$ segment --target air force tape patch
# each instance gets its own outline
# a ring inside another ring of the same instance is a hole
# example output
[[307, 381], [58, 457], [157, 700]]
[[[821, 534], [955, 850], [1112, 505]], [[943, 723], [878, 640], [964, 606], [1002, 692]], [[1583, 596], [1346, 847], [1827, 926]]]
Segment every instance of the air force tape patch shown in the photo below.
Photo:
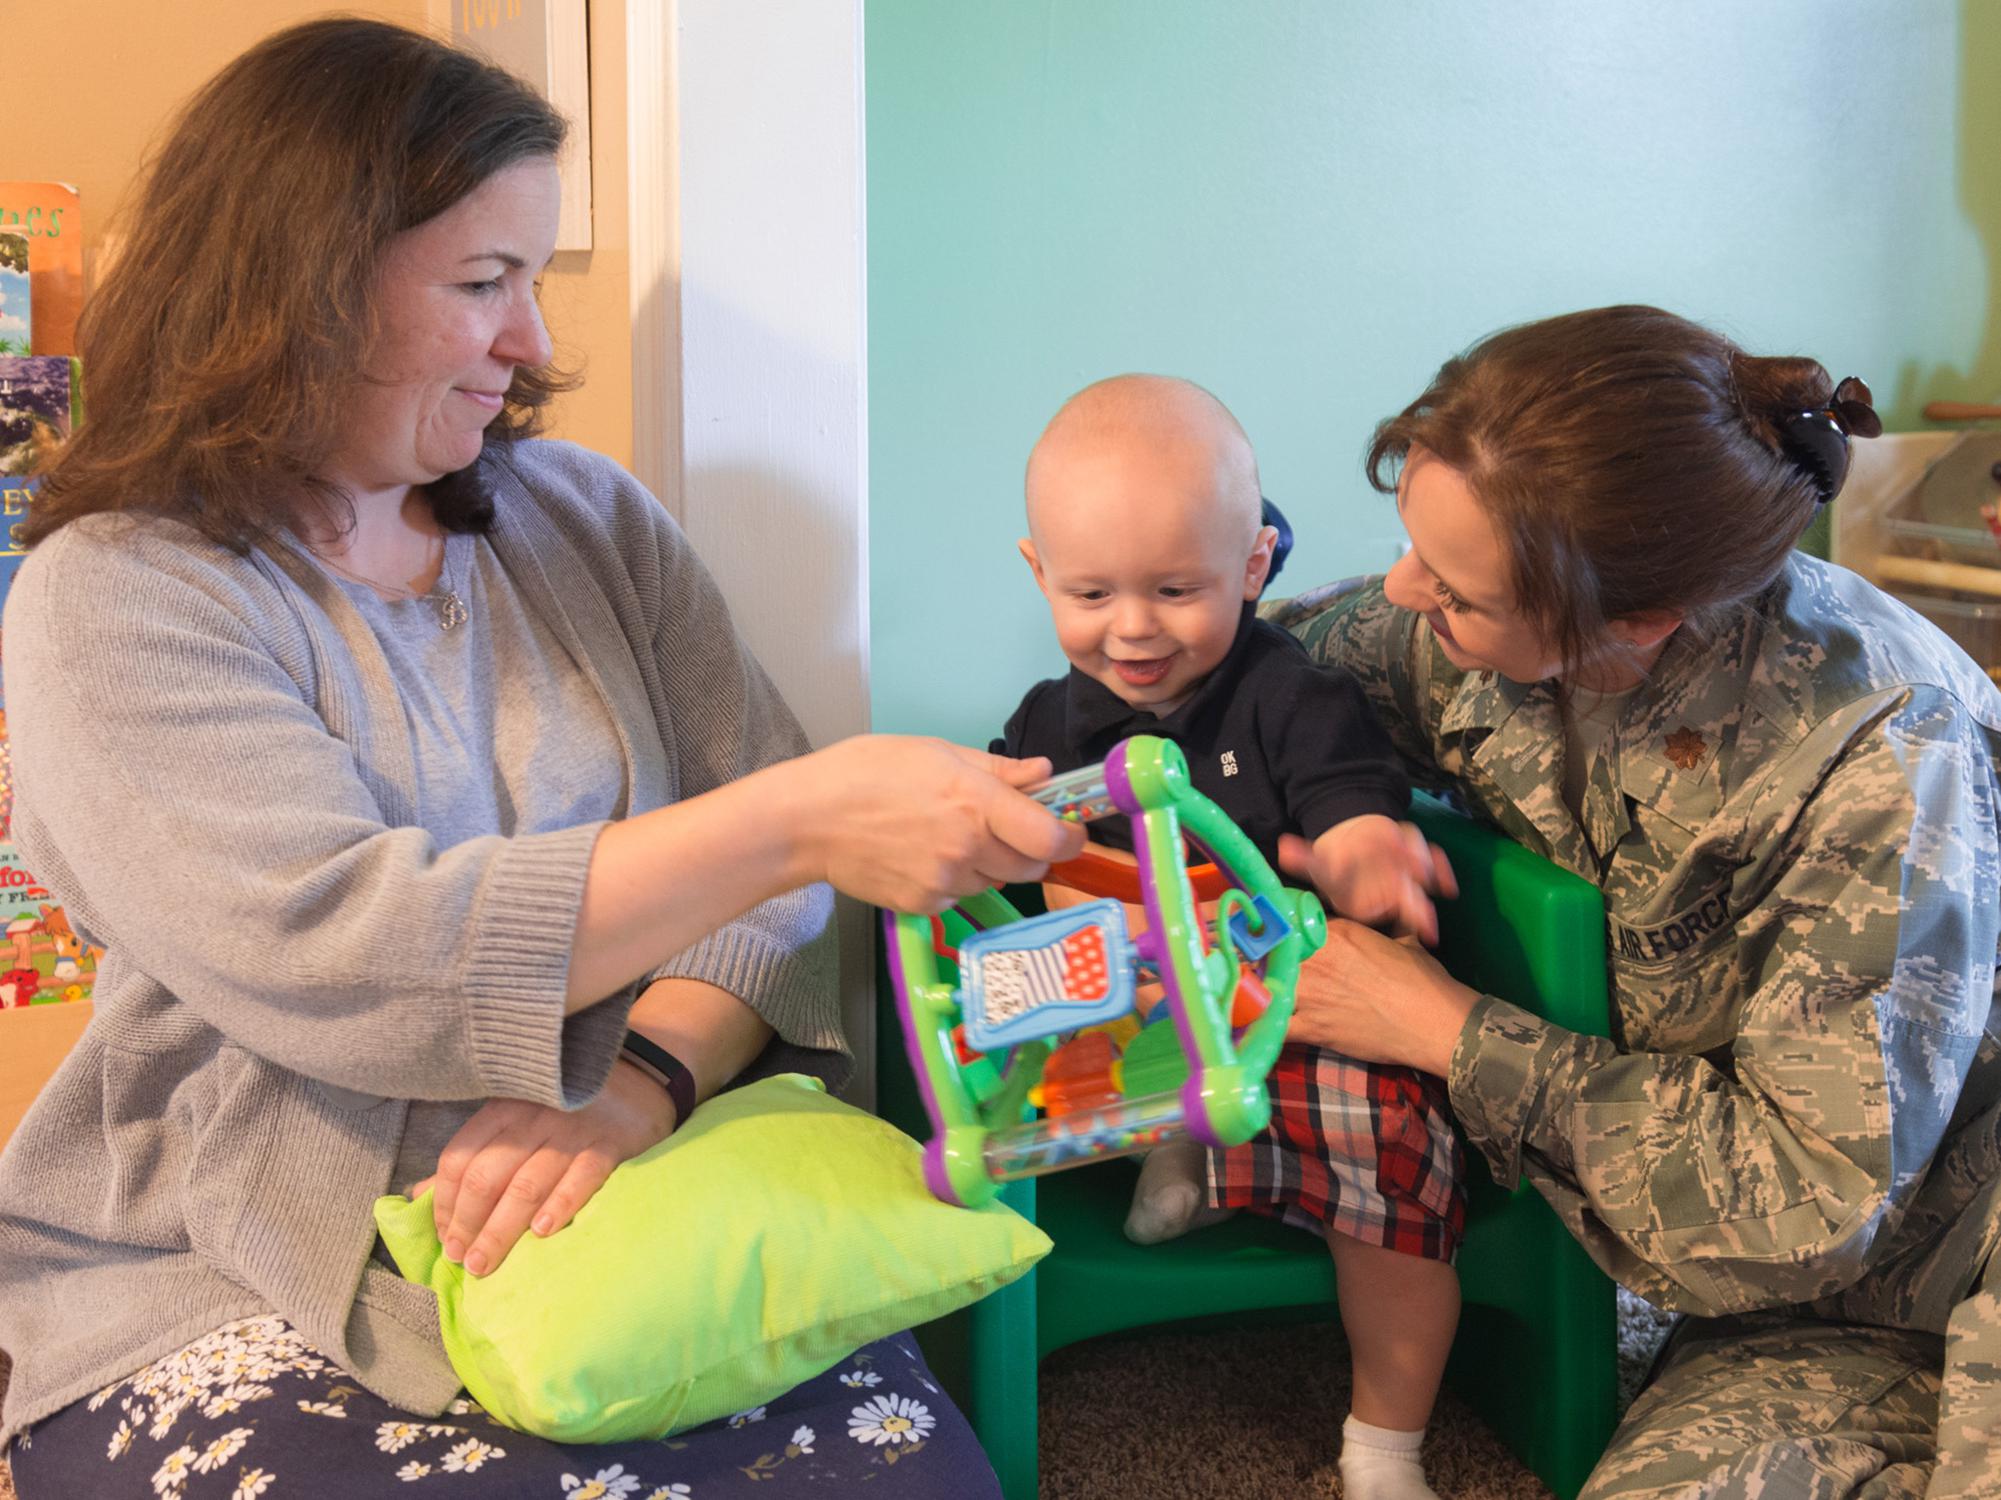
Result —
[[1731, 929], [1735, 924], [1728, 908], [1726, 879], [1670, 920], [1658, 925], [1640, 927], [1608, 915], [1608, 928], [1618, 956], [1628, 961], [1644, 963], [1663, 962], [1701, 945], [1706, 939]]

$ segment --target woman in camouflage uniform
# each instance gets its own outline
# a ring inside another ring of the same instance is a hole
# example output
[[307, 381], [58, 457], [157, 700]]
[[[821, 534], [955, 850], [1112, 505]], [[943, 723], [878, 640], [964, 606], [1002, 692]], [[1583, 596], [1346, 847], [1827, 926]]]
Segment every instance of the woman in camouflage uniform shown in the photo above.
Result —
[[1512, 836], [1599, 885], [1608, 904], [1612, 1039], [1576, 1035], [1454, 981], [1423, 951], [1341, 922], [1299, 1004], [1298, 1035], [1361, 1058], [1441, 1073], [1464, 1131], [1504, 1184], [1526, 1174], [1608, 1273], [1684, 1320], [1587, 1487], [1587, 1496], [2001, 1496], [2001, 1275], [1988, 1272], [2001, 1218], [2001, 1063], [1994, 1010], [2001, 874], [1995, 829], [2001, 693], [1960, 650], [1916, 614], [1849, 572], [1795, 552], [1792, 544], [1846, 478], [1849, 436], [1880, 430], [1860, 381], [1835, 385], [1813, 360], [1752, 358], [1709, 331], [1648, 307], [1589, 311], [1499, 333], [1444, 366], [1424, 395], [1375, 433], [1370, 480], [1395, 496], [1413, 547], [1383, 581], [1292, 601], [1283, 616], [1319, 657], [1358, 673], [1420, 783], [1451, 792]]

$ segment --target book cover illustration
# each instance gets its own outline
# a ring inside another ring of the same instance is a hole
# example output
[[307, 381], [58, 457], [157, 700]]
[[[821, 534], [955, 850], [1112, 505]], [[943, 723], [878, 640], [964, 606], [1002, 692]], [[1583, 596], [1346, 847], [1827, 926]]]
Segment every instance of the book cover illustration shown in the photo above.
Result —
[[83, 942], [53, 898], [24, 868], [14, 844], [0, 841], [0, 1010], [18, 1009], [34, 1004], [67, 1003], [90, 998], [101, 951]]
[[[11, 581], [25, 555], [21, 532], [40, 481], [38, 476], [0, 478], [0, 606], [4, 604]], [[0, 840], [7, 836], [0, 831]]]
[[34, 341], [25, 352], [48, 355], [76, 354], [76, 326], [84, 298], [83, 236], [80, 197], [76, 188], [63, 182], [0, 181], [0, 231], [19, 233], [29, 241], [30, 283], [35, 315]]
[[59, 447], [67, 440], [80, 416], [81, 388], [79, 362], [69, 356], [0, 356], [0, 478], [44, 473], [52, 465]]
[[32, 307], [29, 276], [29, 243], [26, 236], [14, 231], [0, 230], [0, 355], [25, 355], [32, 352]]
[[[89, 999], [101, 951], [82, 941], [48, 890], [26, 869], [12, 840], [14, 792], [4, 697], [0, 697], [0, 1010]], [[37, 480], [0, 480], [0, 501], [5, 513], [4, 549], [0, 549], [0, 606], [23, 555], [19, 535]], [[0, 643], [0, 689], [4, 688], [4, 645]]]

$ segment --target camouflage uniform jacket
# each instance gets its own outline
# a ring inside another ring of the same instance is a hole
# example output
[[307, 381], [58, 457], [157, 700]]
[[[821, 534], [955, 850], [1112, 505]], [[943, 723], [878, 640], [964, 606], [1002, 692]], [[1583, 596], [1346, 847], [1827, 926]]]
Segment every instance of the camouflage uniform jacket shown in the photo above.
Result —
[[1561, 797], [1564, 729], [1551, 683], [1526, 686], [1452, 667], [1419, 616], [1388, 604], [1378, 583], [1336, 585], [1268, 609], [1319, 657], [1358, 674], [1419, 785], [1448, 790], [1512, 837], [1598, 884], [1607, 900], [1612, 1040], [1568, 1033], [1496, 997], [1481, 997], [1460, 1036], [1448, 1081], [1459, 1121], [1505, 1186], [1526, 1174], [1606, 1271], [1661, 1306], [1708, 1315], [1809, 1304], [1821, 1316], [1937, 1331], [1986, 1264], [2001, 1222], [2001, 1026], [1994, 1009], [2001, 880], [1996, 828], [2001, 692], [1927, 623], [1847, 571], [1802, 556], [1704, 644], [1679, 632], [1622, 713], [1591, 771], [1579, 826]]

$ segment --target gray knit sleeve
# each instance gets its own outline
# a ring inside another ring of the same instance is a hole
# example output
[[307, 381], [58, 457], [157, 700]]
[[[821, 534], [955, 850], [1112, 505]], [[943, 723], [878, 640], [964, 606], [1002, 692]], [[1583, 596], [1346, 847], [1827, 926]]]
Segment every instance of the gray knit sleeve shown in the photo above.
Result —
[[308, 695], [316, 649], [281, 589], [256, 566], [167, 523], [96, 519], [73, 524], [33, 552], [13, 584], [5, 615], [7, 691], [17, 795], [16, 835], [33, 866], [117, 967], [142, 973], [165, 1003], [182, 1002], [236, 1044], [298, 1073], [368, 1094], [417, 1099], [517, 1098], [573, 1107], [599, 1087], [616, 1040], [593, 1037], [588, 1059], [565, 1047], [564, 1002], [571, 940], [598, 824], [518, 838], [482, 837], [442, 849], [422, 827], [391, 826], [361, 770], [370, 748], [333, 735]]
[[[620, 493], [615, 518], [651, 630], [651, 649], [668, 718], [680, 796], [689, 798], [809, 749], [804, 732], [735, 628], [720, 591], [672, 516], [634, 480], [617, 470]], [[690, 977], [711, 983], [745, 1000], [774, 1028], [778, 1038], [754, 1072], [793, 1068], [816, 1072], [838, 1086], [851, 1064], [840, 1021], [830, 888], [816, 884], [767, 901], [659, 967], [647, 978]]]

